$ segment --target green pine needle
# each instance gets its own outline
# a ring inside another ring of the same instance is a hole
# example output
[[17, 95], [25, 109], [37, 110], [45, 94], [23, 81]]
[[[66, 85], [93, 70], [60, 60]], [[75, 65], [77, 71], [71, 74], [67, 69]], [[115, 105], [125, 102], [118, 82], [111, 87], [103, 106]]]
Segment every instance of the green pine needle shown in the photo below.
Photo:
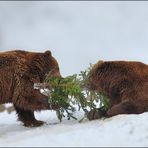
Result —
[[[104, 109], [108, 110], [109, 105], [109, 101], [108, 96], [102, 93], [98, 93], [87, 88], [87, 84], [89, 79], [89, 73], [92, 67], [91, 65], [86, 71], [81, 71], [79, 75], [75, 75], [64, 77], [66, 78], [55, 77], [51, 76], [50, 73], [47, 76], [45, 80], [46, 83], [48, 83], [51, 89], [49, 94], [48, 92], [49, 102], [51, 105], [58, 105], [61, 107], [55, 111], [59, 120], [62, 121], [62, 118], [67, 116], [67, 119], [70, 120], [70, 118], [77, 119], [74, 115], [74, 113], [76, 110], [76, 105], [78, 106], [79, 110], [81, 109], [87, 114], [89, 110], [96, 109], [96, 103], [94, 102], [100, 102], [100, 107], [104, 106]], [[89, 101], [88, 99], [89, 97]]]

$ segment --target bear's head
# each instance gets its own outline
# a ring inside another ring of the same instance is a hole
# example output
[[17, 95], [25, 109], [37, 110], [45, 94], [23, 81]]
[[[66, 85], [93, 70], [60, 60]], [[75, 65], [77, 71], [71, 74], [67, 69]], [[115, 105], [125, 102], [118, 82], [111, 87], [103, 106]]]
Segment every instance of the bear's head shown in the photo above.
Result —
[[48, 73], [49, 71], [51, 75], [56, 77], [60, 77], [61, 76], [59, 66], [57, 61], [52, 55], [51, 51], [47, 50], [49, 51], [46, 51], [43, 55], [45, 59], [46, 64], [48, 71]]
[[[36, 81], [39, 82], [43, 82], [46, 77], [49, 73], [53, 76], [56, 77], [61, 77], [59, 66], [57, 61], [52, 55], [51, 51], [47, 50], [49, 51], [47, 51], [43, 53], [36, 53], [28, 54], [27, 57], [31, 56], [29, 57], [30, 61], [28, 65], [29, 65], [30, 73], [29, 71], [30, 76], [28, 77], [31, 77], [33, 82], [37, 83], [36, 82]], [[41, 80], [38, 81], [36, 77], [36, 76]], [[34, 79], [35, 76], [35, 81]]]
[[88, 75], [89, 75], [88, 80], [87, 87], [92, 90], [100, 91], [101, 88], [99, 87], [98, 80], [102, 78], [101, 77], [102, 74], [100, 70], [101, 70], [102, 66], [104, 63], [104, 61], [100, 60], [102, 61], [99, 61], [95, 64], [93, 65]]

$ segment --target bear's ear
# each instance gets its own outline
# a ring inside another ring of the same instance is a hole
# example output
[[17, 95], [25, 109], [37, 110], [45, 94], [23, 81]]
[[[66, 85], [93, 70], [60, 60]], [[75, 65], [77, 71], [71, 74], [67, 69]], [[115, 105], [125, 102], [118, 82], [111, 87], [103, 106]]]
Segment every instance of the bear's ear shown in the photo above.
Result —
[[44, 56], [49, 57], [53, 56], [52, 55], [51, 51], [47, 50], [46, 52], [45, 50]]

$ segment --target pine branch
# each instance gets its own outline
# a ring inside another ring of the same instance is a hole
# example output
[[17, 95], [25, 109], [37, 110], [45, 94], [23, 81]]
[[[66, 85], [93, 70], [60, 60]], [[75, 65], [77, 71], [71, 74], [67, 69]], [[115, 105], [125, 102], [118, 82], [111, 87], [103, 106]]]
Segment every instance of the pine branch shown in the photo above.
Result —
[[45, 80], [45, 83], [36, 84], [35, 87], [36, 88], [42, 89], [49, 88], [49, 91], [47, 92], [45, 91], [46, 94], [49, 98], [49, 102], [51, 105], [57, 105], [61, 107], [55, 111], [59, 120], [62, 121], [62, 118], [67, 116], [68, 121], [71, 118], [76, 119], [78, 118], [74, 117], [74, 113], [76, 110], [75, 104], [76, 105], [79, 107], [79, 111], [81, 109], [87, 114], [89, 110], [96, 109], [96, 105], [95, 102], [100, 102], [100, 107], [102, 107], [102, 106], [107, 110], [109, 106], [109, 101], [108, 96], [102, 93], [98, 93], [89, 89], [87, 86], [87, 85], [89, 81], [89, 73], [92, 67], [91, 66], [85, 71], [81, 71], [79, 75], [74, 75], [63, 78], [58, 77], [54, 77], [50, 75], [50, 72], [47, 76]]

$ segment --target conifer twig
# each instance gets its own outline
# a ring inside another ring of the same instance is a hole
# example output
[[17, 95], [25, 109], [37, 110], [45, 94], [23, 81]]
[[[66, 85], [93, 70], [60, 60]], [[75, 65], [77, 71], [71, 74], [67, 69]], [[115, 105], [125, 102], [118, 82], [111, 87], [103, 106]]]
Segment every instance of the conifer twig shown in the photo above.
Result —
[[[98, 102], [100, 103], [100, 107], [104, 106], [104, 109], [108, 110], [109, 102], [108, 96], [102, 93], [98, 93], [94, 91], [87, 87], [87, 85], [89, 81], [89, 73], [92, 67], [91, 66], [85, 71], [81, 71], [79, 75], [74, 75], [63, 78], [55, 77], [51, 76], [50, 73], [47, 76], [45, 80], [45, 83], [39, 83], [34, 85], [35, 88], [38, 89], [43, 89], [45, 92], [45, 93], [49, 98], [49, 102], [51, 105], [57, 105], [61, 107], [55, 111], [59, 120], [62, 121], [62, 118], [67, 116], [68, 121], [70, 118], [77, 119], [74, 115], [75, 110], [76, 112], [76, 107], [75, 107], [77, 104], [79, 111], [81, 108], [84, 112], [85, 113], [84, 118], [85, 118], [88, 112], [93, 109], [96, 109], [97, 107], [95, 103]], [[46, 93], [46, 90], [48, 87], [48, 91]]]

